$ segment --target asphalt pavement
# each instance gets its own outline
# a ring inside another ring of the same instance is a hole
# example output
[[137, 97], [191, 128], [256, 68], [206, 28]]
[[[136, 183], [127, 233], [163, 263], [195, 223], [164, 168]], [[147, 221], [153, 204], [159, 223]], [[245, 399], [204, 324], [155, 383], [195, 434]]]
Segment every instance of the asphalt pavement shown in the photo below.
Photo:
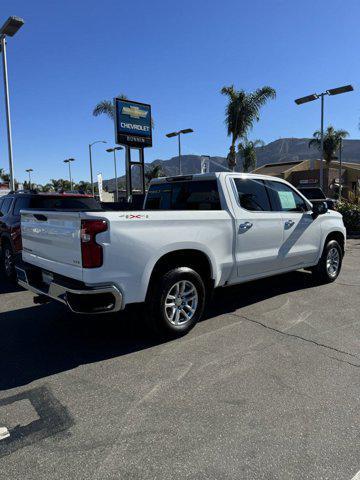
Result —
[[141, 317], [136, 310], [125, 315], [75, 316], [58, 304], [33, 305], [33, 294], [0, 282], [0, 433], [8, 431], [10, 436], [0, 436], [0, 478], [12, 480], [123, 480], [162, 479], [221, 480], [352, 480], [360, 469], [360, 240], [349, 240], [341, 276], [334, 284], [315, 285], [310, 273], [301, 271], [216, 291], [204, 320], [180, 340], [161, 342], [144, 331]]

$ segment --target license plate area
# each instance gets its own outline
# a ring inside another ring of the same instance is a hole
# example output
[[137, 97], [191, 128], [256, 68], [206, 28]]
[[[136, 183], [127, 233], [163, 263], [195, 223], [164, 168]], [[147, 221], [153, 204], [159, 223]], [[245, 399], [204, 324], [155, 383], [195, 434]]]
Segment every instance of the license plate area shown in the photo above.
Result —
[[46, 285], [50, 285], [53, 282], [54, 278], [52, 273], [44, 271], [42, 271], [42, 280]]
[[16, 269], [17, 279], [22, 281], [26, 283], [28, 283], [27, 275], [26, 274], [25, 270], [22, 269], [18, 267], [16, 267]]

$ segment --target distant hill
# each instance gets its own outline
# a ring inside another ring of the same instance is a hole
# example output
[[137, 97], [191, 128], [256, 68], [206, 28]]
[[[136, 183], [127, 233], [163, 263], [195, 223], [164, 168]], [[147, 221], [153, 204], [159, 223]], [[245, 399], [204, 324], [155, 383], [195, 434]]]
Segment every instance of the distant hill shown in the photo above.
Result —
[[[274, 163], [301, 160], [312, 158], [319, 158], [319, 151], [313, 148], [308, 148], [309, 138], [284, 138], [272, 142], [262, 147], [257, 147], [257, 166], [261, 166], [268, 163]], [[356, 163], [360, 163], [360, 140], [344, 140], [343, 151], [343, 161]], [[158, 159], [146, 164], [145, 168], [150, 169], [157, 165], [161, 165], [163, 172], [168, 176], [178, 175], [178, 170], [179, 160], [177, 156], [166, 160]], [[196, 155], [182, 155], [182, 173], [187, 174], [200, 173], [201, 157]], [[211, 157], [210, 168], [211, 171], [228, 171], [226, 157], [215, 156]], [[104, 181], [104, 185], [111, 191], [115, 189], [115, 178]], [[139, 177], [133, 171], [134, 185], [138, 185]], [[241, 160], [239, 158], [236, 170], [241, 172]], [[125, 183], [125, 177], [122, 177], [118, 180]]]

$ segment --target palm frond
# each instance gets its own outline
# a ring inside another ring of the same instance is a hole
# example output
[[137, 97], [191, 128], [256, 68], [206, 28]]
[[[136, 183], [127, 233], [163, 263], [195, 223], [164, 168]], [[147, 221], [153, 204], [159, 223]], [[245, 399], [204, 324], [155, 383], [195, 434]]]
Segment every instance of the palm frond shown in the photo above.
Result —
[[93, 116], [98, 116], [104, 114], [108, 116], [111, 120], [114, 120], [115, 114], [115, 110], [114, 106], [112, 102], [107, 100], [103, 100], [96, 105], [93, 111]]

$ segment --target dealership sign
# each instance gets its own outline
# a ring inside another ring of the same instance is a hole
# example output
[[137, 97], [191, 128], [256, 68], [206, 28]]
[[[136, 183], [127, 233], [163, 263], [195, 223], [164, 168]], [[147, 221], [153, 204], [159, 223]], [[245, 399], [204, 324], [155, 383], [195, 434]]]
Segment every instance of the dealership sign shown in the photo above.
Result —
[[151, 105], [131, 101], [119, 98], [115, 98], [115, 140], [117, 144], [137, 148], [152, 147]]

